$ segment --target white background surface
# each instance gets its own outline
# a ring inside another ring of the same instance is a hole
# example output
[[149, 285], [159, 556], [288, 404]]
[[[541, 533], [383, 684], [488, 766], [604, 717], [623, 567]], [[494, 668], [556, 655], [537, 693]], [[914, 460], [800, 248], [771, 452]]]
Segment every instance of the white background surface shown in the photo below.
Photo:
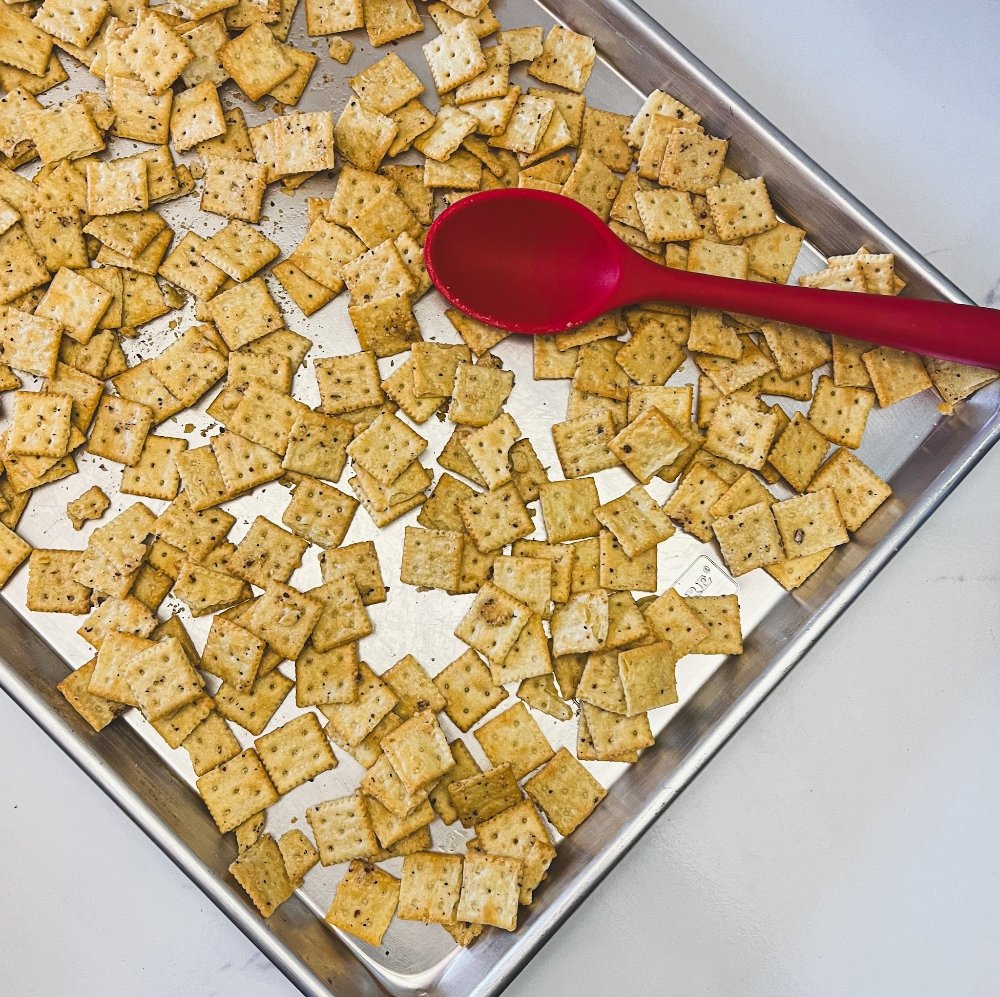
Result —
[[[1000, 806], [1000, 654], [1000, 548], [995, 537], [1000, 451], [989, 455], [514, 983], [509, 994], [895, 995], [993, 995], [1000, 977], [1000, 852], [996, 845]], [[756, 4], [647, 0], [646, 7], [696, 53], [979, 302], [1000, 304], [1000, 228], [997, 224], [1000, 98], [995, 68], [1000, 6], [995, 0], [892, 5], [858, 1]], [[269, 964], [7, 698], [0, 696], [0, 993], [20, 997], [154, 995], [291, 996], [296, 992]]]

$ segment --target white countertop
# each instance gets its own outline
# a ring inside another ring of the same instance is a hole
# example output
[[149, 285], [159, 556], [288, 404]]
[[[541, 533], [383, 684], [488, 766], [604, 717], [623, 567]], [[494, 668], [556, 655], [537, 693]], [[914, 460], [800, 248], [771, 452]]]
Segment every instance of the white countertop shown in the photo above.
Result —
[[[1000, 813], [1000, 545], [995, 537], [1000, 451], [988, 456], [509, 988], [510, 995], [552, 994], [877, 995], [995, 995], [1000, 967], [1000, 851], [996, 844]], [[646, 0], [646, 8], [801, 146], [978, 301], [1000, 306], [1000, 212], [998, 208], [1000, 91], [995, 74], [1000, 2], [892, 5], [846, 0], [805, 4], [776, 0], [760, 5], [682, 0]], [[290, 997], [297, 992], [10, 700], [0, 694], [0, 953], [0, 993], [23, 997], [166, 995]]]

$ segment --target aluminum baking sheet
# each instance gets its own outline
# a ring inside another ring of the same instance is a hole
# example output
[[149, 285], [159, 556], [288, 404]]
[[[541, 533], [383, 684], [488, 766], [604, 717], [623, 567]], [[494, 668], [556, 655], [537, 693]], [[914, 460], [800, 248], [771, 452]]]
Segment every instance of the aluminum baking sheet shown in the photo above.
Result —
[[[441, 929], [396, 920], [378, 949], [329, 929], [321, 920], [343, 869], [314, 869], [296, 895], [265, 923], [225, 871], [235, 851], [230, 837], [220, 838], [195, 793], [186, 753], [170, 751], [140, 718], [130, 718], [94, 736], [53, 689], [68, 667], [87, 660], [89, 648], [75, 633], [79, 618], [32, 614], [23, 609], [26, 571], [11, 581], [0, 607], [5, 658], [0, 664], [0, 683], [304, 992], [313, 995], [497, 994], [1000, 435], [1000, 385], [994, 384], [944, 420], [930, 391], [872, 416], [860, 456], [893, 484], [895, 495], [804, 587], [787, 595], [762, 571], [733, 582], [712, 550], [680, 532], [660, 547], [659, 582], [693, 595], [738, 591], [746, 634], [744, 655], [731, 659], [689, 656], [678, 669], [680, 703], [650, 716], [658, 742], [635, 766], [589, 765], [611, 792], [595, 814], [565, 843], [516, 934], [488, 930], [469, 950], [460, 950]], [[729, 162], [744, 175], [764, 174], [779, 214], [810, 232], [797, 272], [820, 267], [825, 255], [850, 251], [862, 244], [896, 254], [897, 267], [916, 296], [969, 300], [628, 0], [496, 0], [493, 6], [504, 27], [562, 22], [595, 38], [601, 56], [586, 93], [592, 105], [632, 114], [648, 91], [660, 86], [701, 112], [708, 132], [731, 138]], [[434, 674], [464, 649], [451, 632], [470, 599], [418, 592], [397, 582], [402, 531], [414, 513], [377, 532], [360, 510], [346, 542], [374, 538], [391, 591], [387, 603], [370, 608], [376, 632], [362, 643], [363, 657], [379, 671], [411, 652]], [[510, 338], [494, 350], [517, 377], [509, 407], [545, 464], [559, 471], [548, 427], [565, 412], [566, 382], [533, 382], [529, 341]], [[115, 498], [111, 514], [129, 504], [112, 490], [121, 471], [84, 455], [80, 475], [46, 487], [34, 497], [20, 529], [35, 546], [82, 548], [86, 535], [73, 532], [65, 517], [65, 502], [96, 481]], [[270, 280], [290, 326], [316, 342], [294, 387], [299, 398], [316, 402], [311, 359], [358, 349], [342, 298], [307, 320]], [[349, 92], [345, 79], [386, 52], [372, 51], [363, 32], [352, 33], [358, 49], [347, 68], [328, 60], [323, 39], [308, 39], [300, 9], [289, 40], [322, 56], [300, 109], [341, 109]], [[292, 195], [270, 189], [262, 229], [288, 253], [305, 231], [306, 196], [330, 196], [336, 177], [315, 177]], [[339, 767], [291, 793], [268, 813], [268, 830], [279, 835], [312, 803], [353, 790], [362, 769], [338, 749]], [[230, 538], [238, 541], [258, 513], [279, 521], [289, 493], [274, 483], [229, 506], [239, 518]], [[124, 346], [131, 359], [153, 354], [192, 320], [190, 312], [153, 323]], [[198, 212], [194, 197], [162, 207], [174, 230], [212, 234], [224, 220]], [[457, 342], [436, 295], [430, 295], [416, 306], [425, 338]], [[203, 445], [211, 421], [189, 410], [159, 429]], [[429, 33], [399, 42], [398, 53], [430, 84], [420, 50]], [[553, 745], [574, 744], [576, 726], [536, 714]], [[88, 73], [77, 69], [68, 83], [43, 97], [46, 104], [92, 86]], [[602, 500], [620, 493], [632, 483], [618, 470], [597, 476]], [[432, 420], [420, 427], [435, 457], [449, 434], [449, 425]], [[292, 582], [302, 588], [320, 581], [315, 547]], [[467, 832], [435, 824], [436, 848], [459, 848]], [[223, 99], [243, 105], [251, 124], [265, 116], [227, 86]], [[669, 383], [696, 380], [688, 361]], [[286, 702], [272, 726], [299, 712]], [[672, 488], [658, 481], [650, 489], [662, 500]], [[190, 627], [199, 643], [208, 629], [203, 620]], [[466, 737], [473, 753], [483, 760], [474, 738]], [[139, 147], [119, 142], [119, 155]], [[381, 361], [385, 373], [401, 360]]]

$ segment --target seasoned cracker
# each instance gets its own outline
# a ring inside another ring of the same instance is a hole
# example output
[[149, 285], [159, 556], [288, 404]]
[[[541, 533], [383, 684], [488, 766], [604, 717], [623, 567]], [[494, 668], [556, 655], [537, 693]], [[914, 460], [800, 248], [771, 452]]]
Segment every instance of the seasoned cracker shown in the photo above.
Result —
[[287, 872], [284, 859], [278, 845], [271, 835], [263, 835], [254, 841], [229, 867], [229, 871], [249, 896], [262, 916], [267, 918], [293, 893], [294, 885]]
[[325, 918], [327, 922], [347, 932], [372, 945], [380, 944], [398, 905], [399, 897], [399, 880], [374, 866], [358, 861], [352, 861], [347, 873], [339, 886]]
[[824, 375], [819, 378], [808, 414], [809, 421], [833, 444], [854, 449], [860, 446], [866, 428], [868, 416], [875, 403], [875, 396], [872, 391], [857, 387], [837, 386], [828, 376]]
[[315, 714], [306, 712], [255, 740], [255, 747], [262, 763], [278, 793], [282, 795], [336, 766], [337, 762]]
[[892, 488], [850, 451], [842, 448], [835, 451], [817, 472], [808, 485], [808, 491], [820, 491], [829, 488], [833, 491], [845, 526], [850, 532], [855, 532], [892, 494]]
[[247, 690], [239, 690], [224, 681], [215, 694], [216, 708], [220, 715], [245, 729], [256, 736], [261, 734], [286, 698], [294, 683], [280, 672], [273, 669], [265, 674], [260, 674]]
[[249, 748], [236, 757], [223, 763], [201, 776], [197, 782], [197, 787], [220, 831], [226, 833], [278, 801], [278, 796], [254, 750]]

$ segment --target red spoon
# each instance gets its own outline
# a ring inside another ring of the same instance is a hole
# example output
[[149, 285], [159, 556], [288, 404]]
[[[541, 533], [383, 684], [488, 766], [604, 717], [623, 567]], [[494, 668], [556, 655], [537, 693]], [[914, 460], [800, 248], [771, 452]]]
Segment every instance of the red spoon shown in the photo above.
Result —
[[567, 196], [529, 189], [506, 189], [483, 192], [464, 198], [441, 213], [429, 229], [425, 244], [425, 262], [431, 279], [450, 304], [482, 322], [518, 333], [537, 334], [556, 332], [579, 326], [614, 308], [654, 300], [750, 314], [973, 365], [1000, 369], [1000, 311], [958, 304], [745, 281], [670, 269], [649, 261], [622, 242], [596, 214]]

